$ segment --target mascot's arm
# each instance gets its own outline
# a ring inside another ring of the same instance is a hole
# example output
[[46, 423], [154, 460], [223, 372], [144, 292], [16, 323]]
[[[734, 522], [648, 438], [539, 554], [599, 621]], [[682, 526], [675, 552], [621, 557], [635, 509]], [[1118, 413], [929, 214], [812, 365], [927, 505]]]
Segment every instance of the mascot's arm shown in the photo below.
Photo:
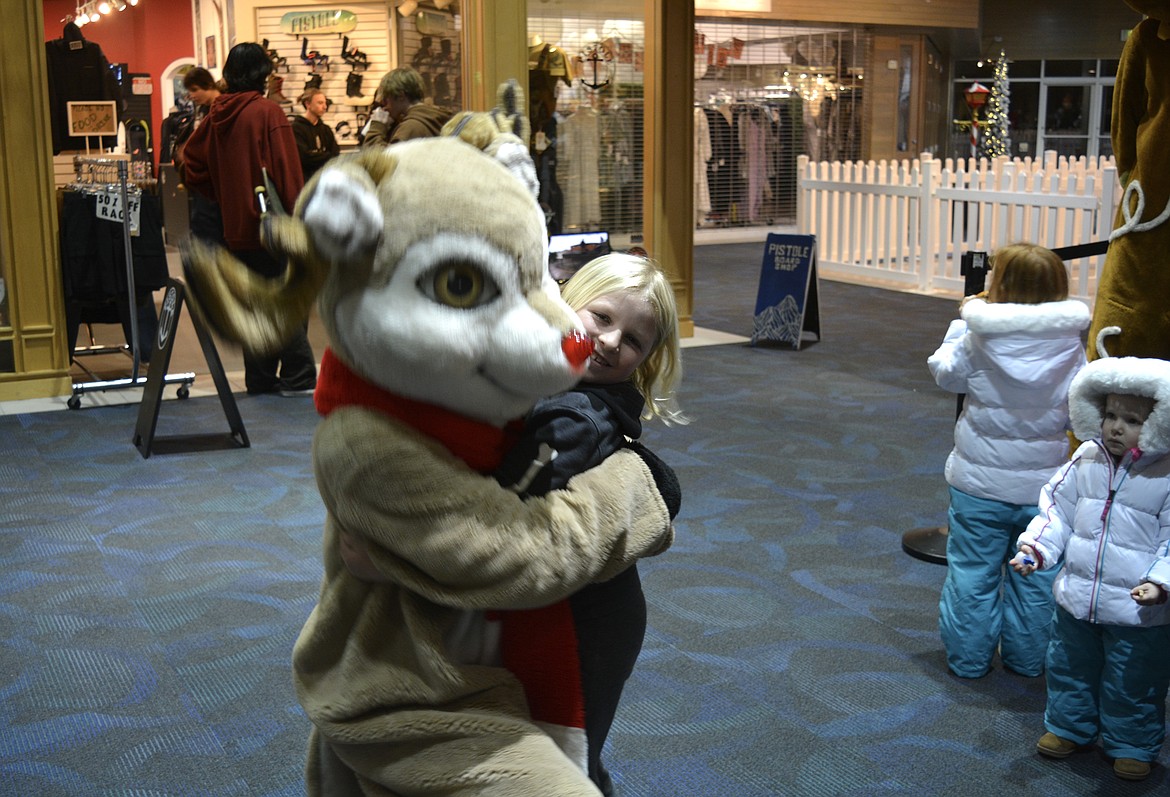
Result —
[[320, 492], [339, 529], [366, 543], [372, 563], [383, 576], [436, 603], [461, 608], [532, 608], [561, 600], [593, 581], [613, 577], [641, 557], [664, 551], [673, 539], [667, 509], [648, 468], [634, 452], [618, 451], [599, 466], [572, 479], [566, 489], [525, 501], [490, 477], [477, 474], [432, 441], [378, 413], [348, 407], [334, 412], [322, 422], [314, 439], [314, 459]]
[[1139, 24], [1127, 40], [1117, 71], [1112, 109], [1111, 131], [1112, 145], [1119, 177], [1123, 188], [1129, 181], [1130, 175], [1137, 161], [1138, 135], [1139, 125], [1147, 113], [1149, 100], [1146, 88], [1148, 66], [1143, 44], [1144, 34], [1154, 32], [1157, 22]]

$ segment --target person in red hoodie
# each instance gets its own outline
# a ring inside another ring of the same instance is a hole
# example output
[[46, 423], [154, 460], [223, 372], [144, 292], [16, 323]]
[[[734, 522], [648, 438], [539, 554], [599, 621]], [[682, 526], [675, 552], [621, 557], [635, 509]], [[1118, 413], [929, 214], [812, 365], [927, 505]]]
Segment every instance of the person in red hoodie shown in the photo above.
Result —
[[[184, 148], [185, 184], [219, 204], [222, 223], [222, 240], [217, 240], [257, 274], [270, 278], [281, 276], [285, 267], [262, 247], [260, 239], [260, 209], [254, 188], [264, 185], [264, 171], [275, 186], [278, 199], [290, 212], [304, 183], [298, 150], [291, 124], [280, 106], [265, 98], [266, 83], [273, 66], [267, 52], [258, 43], [246, 42], [234, 45], [225, 61], [223, 75], [228, 90], [214, 100], [205, 121], [192, 133]], [[278, 392], [282, 395], [309, 395], [316, 385], [316, 362], [307, 335], [307, 324], [273, 356], [256, 356], [245, 352], [245, 386], [249, 394]]]

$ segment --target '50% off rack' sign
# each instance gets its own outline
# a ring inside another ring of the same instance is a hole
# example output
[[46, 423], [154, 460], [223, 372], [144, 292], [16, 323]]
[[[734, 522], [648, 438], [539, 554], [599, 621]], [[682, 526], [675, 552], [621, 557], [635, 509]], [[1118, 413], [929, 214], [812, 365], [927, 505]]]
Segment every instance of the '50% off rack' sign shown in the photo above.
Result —
[[[114, 222], [122, 223], [124, 217], [120, 187], [112, 186], [95, 193], [96, 211], [97, 218]], [[128, 194], [127, 200], [130, 223], [130, 233], [135, 236], [139, 234], [141, 195], [136, 191]]]

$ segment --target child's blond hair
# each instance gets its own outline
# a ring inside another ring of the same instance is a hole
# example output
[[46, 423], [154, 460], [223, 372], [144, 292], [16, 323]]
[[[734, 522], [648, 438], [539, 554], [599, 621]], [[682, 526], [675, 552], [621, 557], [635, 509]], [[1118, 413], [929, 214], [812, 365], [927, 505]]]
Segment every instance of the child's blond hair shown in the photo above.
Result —
[[1037, 304], [1053, 301], [1061, 301], [1068, 298], [1069, 284], [1067, 268], [1058, 255], [1048, 248], [1031, 243], [1019, 242], [1002, 246], [993, 254], [990, 284], [987, 293], [988, 301], [998, 303]]
[[677, 307], [673, 289], [659, 264], [647, 258], [628, 254], [614, 253], [591, 260], [579, 269], [562, 287], [562, 297], [571, 308], [578, 311], [597, 298], [612, 293], [627, 292], [645, 299], [651, 308], [655, 320], [656, 338], [650, 352], [630, 380], [645, 399], [644, 419], [659, 418], [665, 423], [686, 424], [688, 420], [678, 406], [675, 393], [682, 376]]

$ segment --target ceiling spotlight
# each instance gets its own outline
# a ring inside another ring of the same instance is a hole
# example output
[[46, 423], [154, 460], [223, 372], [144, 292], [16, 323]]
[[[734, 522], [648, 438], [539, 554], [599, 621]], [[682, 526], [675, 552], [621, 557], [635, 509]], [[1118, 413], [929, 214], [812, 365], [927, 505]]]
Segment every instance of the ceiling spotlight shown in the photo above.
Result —
[[418, 8], [418, 4], [417, 0], [404, 0], [397, 8], [399, 14], [405, 17], [413, 15]]
[[97, 7], [99, 12], [104, 15], [109, 14], [111, 10], [111, 6], [106, 0], [102, 0]]
[[137, 6], [139, 2], [139, 0], [129, 0], [129, 5], [132, 7]]
[[126, 10], [127, 4], [126, 0], [114, 0], [114, 6], [116, 10], [120, 12]]
[[453, 0], [434, 0], [435, 7], [439, 10], [444, 10], [452, 4]]

